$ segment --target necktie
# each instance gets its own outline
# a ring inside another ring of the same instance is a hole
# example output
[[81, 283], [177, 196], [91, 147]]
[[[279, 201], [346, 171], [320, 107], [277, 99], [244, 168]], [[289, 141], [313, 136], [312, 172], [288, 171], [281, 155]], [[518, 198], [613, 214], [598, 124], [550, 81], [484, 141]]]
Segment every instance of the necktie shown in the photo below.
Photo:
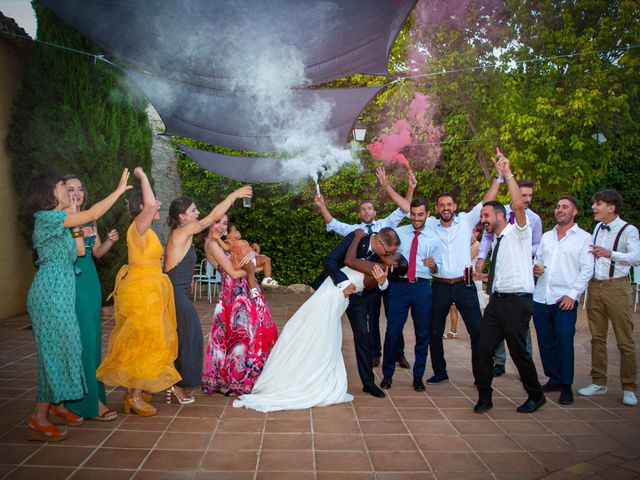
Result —
[[375, 232], [373, 232], [372, 224], [368, 224], [364, 226], [368, 229], [367, 230], [369, 235], [371, 235]]
[[414, 231], [414, 237], [411, 245], [410, 252], [409, 264], [408, 266], [407, 277], [410, 281], [414, 281], [416, 277], [416, 259], [418, 246], [418, 242], [419, 236], [421, 232], [419, 231]]
[[608, 225], [606, 225], [602, 224], [601, 229], [604, 230], [611, 231], [611, 227]]
[[515, 215], [514, 211], [512, 211], [509, 213], [508, 222], [510, 224], [514, 224], [515, 219]]
[[497, 239], [496, 245], [493, 252], [491, 259], [491, 263], [488, 276], [487, 295], [491, 295], [492, 291], [495, 274], [496, 265], [497, 261], [497, 254], [499, 249], [500, 243], [503, 237], [504, 236], [498, 236]]

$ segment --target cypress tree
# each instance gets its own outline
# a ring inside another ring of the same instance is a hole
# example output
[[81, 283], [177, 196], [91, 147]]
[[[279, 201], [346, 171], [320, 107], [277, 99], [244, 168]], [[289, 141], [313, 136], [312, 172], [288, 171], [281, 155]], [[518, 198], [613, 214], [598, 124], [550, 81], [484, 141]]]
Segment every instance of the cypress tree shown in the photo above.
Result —
[[[81, 178], [87, 191], [89, 204], [109, 194], [115, 187], [123, 168], [143, 167], [148, 174], [151, 169], [151, 133], [145, 112], [146, 100], [129, 85], [121, 72], [115, 67], [88, 56], [36, 42], [24, 73], [23, 82], [16, 99], [7, 143], [13, 158], [13, 179], [18, 191], [22, 191], [29, 178], [45, 170], [51, 170], [61, 174], [74, 173]], [[106, 257], [97, 263], [104, 293], [111, 291], [115, 272], [126, 260], [126, 230], [130, 224], [125, 201], [121, 200], [97, 223], [102, 240], [111, 228], [117, 228], [121, 237]], [[34, 3], [38, 22], [38, 39], [84, 52], [100, 54], [97, 48], [40, 4]], [[31, 244], [32, 221], [24, 211], [19, 213], [25, 225], [24, 233], [26, 241]]]

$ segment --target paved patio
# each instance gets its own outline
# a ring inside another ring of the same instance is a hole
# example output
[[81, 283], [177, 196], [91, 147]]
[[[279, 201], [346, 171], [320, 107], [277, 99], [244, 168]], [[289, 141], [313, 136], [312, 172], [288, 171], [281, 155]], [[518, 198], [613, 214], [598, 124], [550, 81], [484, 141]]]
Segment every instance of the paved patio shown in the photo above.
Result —
[[[18, 317], [0, 322], [0, 478], [93, 479], [298, 479], [531, 479], [575, 479], [579, 478], [622, 479], [640, 478], [640, 408], [622, 406], [618, 374], [618, 355], [613, 336], [609, 338], [611, 367], [610, 394], [591, 398], [578, 397], [571, 407], [559, 406], [557, 391], [549, 395], [547, 404], [535, 414], [518, 414], [515, 409], [525, 398], [513, 364], [508, 360], [507, 374], [494, 380], [494, 409], [479, 416], [472, 411], [477, 396], [470, 375], [470, 349], [466, 334], [445, 342], [451, 382], [428, 387], [420, 394], [411, 388], [411, 372], [399, 371], [385, 400], [362, 394], [357, 374], [351, 332], [345, 319], [344, 351], [354, 403], [316, 409], [263, 414], [231, 407], [232, 400], [219, 395], [210, 396], [197, 391], [196, 405], [165, 404], [162, 394], [153, 399], [160, 413], [151, 419], [122, 414], [122, 390], [109, 391], [109, 403], [121, 413], [112, 423], [89, 421], [71, 430], [67, 440], [51, 445], [26, 441], [25, 422], [33, 407], [36, 378], [36, 357], [28, 317]], [[584, 311], [580, 310], [576, 347], [576, 386], [589, 383], [590, 344]], [[306, 298], [306, 294], [272, 293], [267, 298], [280, 328]], [[203, 301], [197, 303], [205, 336], [208, 332], [213, 306]], [[104, 347], [113, 324], [110, 309], [104, 309]], [[405, 330], [407, 345], [412, 345], [410, 322]], [[635, 315], [636, 328], [640, 319], [640, 314]]]

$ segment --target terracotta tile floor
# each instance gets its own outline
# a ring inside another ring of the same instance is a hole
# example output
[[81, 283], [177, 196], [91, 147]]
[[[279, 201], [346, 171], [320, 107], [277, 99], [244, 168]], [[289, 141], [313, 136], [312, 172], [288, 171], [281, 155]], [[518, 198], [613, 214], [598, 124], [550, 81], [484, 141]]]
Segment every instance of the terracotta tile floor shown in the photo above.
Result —
[[[153, 398], [159, 412], [153, 419], [122, 415], [122, 390], [109, 390], [109, 404], [120, 412], [118, 419], [109, 423], [86, 421], [82, 426], [71, 429], [65, 442], [50, 445], [26, 441], [25, 421], [32, 410], [36, 377], [36, 358], [28, 317], [16, 317], [0, 323], [0, 478], [93, 479], [252, 479], [330, 480], [399, 479], [623, 479], [640, 478], [640, 409], [621, 405], [618, 371], [619, 357], [612, 333], [609, 338], [611, 360], [609, 394], [592, 398], [577, 397], [569, 408], [557, 404], [558, 392], [548, 394], [548, 403], [534, 415], [519, 415], [514, 408], [525, 399], [513, 362], [508, 361], [507, 374], [494, 380], [494, 407], [488, 414], [476, 415], [471, 411], [477, 397], [470, 374], [470, 352], [467, 334], [445, 342], [450, 382], [427, 387], [426, 393], [413, 391], [410, 371], [396, 371], [393, 386], [384, 400], [363, 394], [358, 377], [350, 328], [344, 320], [344, 352], [351, 392], [357, 397], [352, 403], [308, 410], [264, 414], [232, 408], [230, 399], [196, 392], [196, 405], [166, 404], [163, 394]], [[590, 353], [589, 334], [584, 311], [580, 309], [576, 338], [576, 387], [589, 383]], [[267, 296], [279, 329], [308, 295], [274, 292]], [[208, 331], [214, 305], [198, 300], [204, 336]], [[104, 348], [112, 325], [111, 308], [104, 309]], [[404, 331], [407, 345], [413, 345], [411, 322]], [[640, 312], [633, 317], [638, 327]], [[538, 372], [542, 371], [536, 349]]]

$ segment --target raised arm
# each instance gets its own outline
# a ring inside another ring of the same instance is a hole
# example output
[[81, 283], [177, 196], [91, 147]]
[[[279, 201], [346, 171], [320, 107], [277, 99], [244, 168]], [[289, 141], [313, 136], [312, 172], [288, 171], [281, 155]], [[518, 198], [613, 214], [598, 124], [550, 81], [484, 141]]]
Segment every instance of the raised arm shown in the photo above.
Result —
[[149, 229], [158, 210], [158, 203], [156, 199], [147, 176], [143, 169], [140, 167], [136, 167], [134, 171], [134, 175], [139, 180], [142, 193], [143, 207], [139, 214], [135, 217], [134, 221], [138, 235], [143, 236], [148, 229]]
[[[397, 193], [389, 183], [386, 176], [386, 172], [383, 166], [376, 169], [376, 175], [380, 184], [386, 191], [390, 198], [406, 213], [408, 213], [410, 209], [410, 204], [413, 194], [413, 190], [410, 185], [406, 196], [409, 196], [409, 191], [411, 191], [410, 198], [409, 200]], [[411, 186], [411, 180], [410, 183]]]
[[64, 227], [68, 228], [83, 225], [90, 222], [94, 222], [106, 213], [115, 203], [120, 196], [126, 191], [132, 188], [127, 182], [129, 177], [129, 171], [125, 167], [117, 187], [111, 194], [102, 200], [96, 203], [90, 208], [84, 211], [73, 213], [69, 213], [64, 220]]
[[507, 184], [511, 200], [512, 209], [515, 215], [515, 220], [518, 226], [523, 227], [527, 224], [527, 219], [525, 211], [524, 202], [517, 183], [510, 169], [509, 161], [498, 148], [496, 148], [497, 160], [493, 159], [494, 164], [499, 173], [502, 175]]
[[314, 199], [314, 203], [319, 210], [324, 221], [327, 224], [331, 223], [334, 218], [331, 214], [326, 206], [323, 196], [321, 194], [317, 194]]

